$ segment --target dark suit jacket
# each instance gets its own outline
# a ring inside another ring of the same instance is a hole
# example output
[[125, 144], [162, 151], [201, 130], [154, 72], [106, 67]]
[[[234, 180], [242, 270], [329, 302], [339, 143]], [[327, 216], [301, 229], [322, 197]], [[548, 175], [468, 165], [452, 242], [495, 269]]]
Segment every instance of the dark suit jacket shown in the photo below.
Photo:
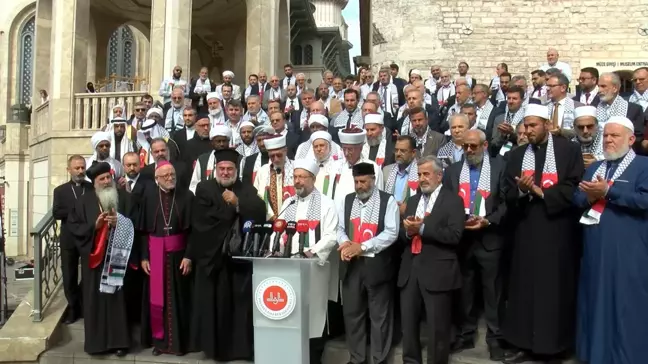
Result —
[[428, 136], [422, 156], [418, 150], [417, 153], [417, 158], [419, 158], [430, 155], [437, 156], [439, 150], [442, 146], [446, 144], [446, 139], [445, 135], [435, 131], [431, 130], [428, 134]]
[[[597, 93], [592, 99], [591, 95], [590, 94], [591, 99], [590, 106], [592, 106], [596, 107], [600, 103], [600, 99]], [[581, 97], [583, 93], [582, 94], [582, 90], [578, 89], [577, 90], [575, 95], [572, 99], [575, 101], [581, 102], [580, 101]]]
[[290, 159], [294, 159], [298, 147], [300, 143], [299, 140], [299, 135], [294, 132], [290, 130], [288, 130], [286, 134], [286, 146], [288, 150], [288, 156]]
[[[427, 291], [440, 292], [450, 291], [461, 287], [461, 274], [456, 251], [459, 245], [464, 230], [465, 216], [462, 200], [457, 194], [446, 188], [442, 188], [439, 194], [430, 214], [423, 219], [424, 223], [422, 238], [422, 249], [420, 254], [416, 255], [412, 254], [410, 249], [411, 239], [406, 236], [406, 231], [402, 226], [399, 234], [401, 239], [407, 243], [402, 255], [402, 260], [397, 283], [399, 287], [404, 287], [412, 274], [417, 276], [418, 281]], [[415, 216], [418, 203], [421, 197], [421, 193], [417, 193], [407, 201], [405, 216]]]
[[[490, 173], [491, 179], [490, 188], [491, 192], [485, 202], [486, 218], [491, 224], [484, 229], [476, 231], [465, 230], [462, 239], [462, 249], [464, 244], [470, 246], [474, 245], [474, 243], [481, 243], [487, 251], [497, 250], [502, 248], [503, 244], [503, 230], [501, 227], [506, 211], [505, 199], [506, 193], [504, 189], [505, 163], [502, 158], [498, 157], [489, 159], [490, 163]], [[445, 170], [444, 175], [443, 186], [448, 188], [459, 195], [459, 183], [463, 162], [458, 162], [451, 165]]]
[[641, 146], [641, 142], [643, 139], [644, 131], [645, 127], [646, 119], [643, 109], [640, 105], [634, 103], [628, 102], [628, 107], [626, 117], [632, 121], [634, 126], [634, 133], [636, 137], [636, 140], [632, 148], [638, 153], [643, 155], [644, 153]]
[[399, 102], [399, 106], [400, 106], [404, 105], [406, 101], [404, 93], [404, 88], [407, 84], [408, 82], [404, 79], [396, 77], [393, 77], [392, 80], [398, 91]]
[[[434, 99], [433, 105], [425, 104], [425, 109], [427, 113], [428, 117], [428, 125], [433, 131], [442, 132], [441, 130], [444, 126], [444, 121], [441, 119], [439, 109], [438, 103]], [[388, 118], [385, 114], [384, 120], [385, 126], [392, 130], [397, 130], [400, 134], [406, 116], [404, 112], [400, 119], [399, 119], [394, 122], [394, 118]]]
[[[199, 113], [207, 111], [208, 107], [206, 98], [207, 94], [197, 94], [193, 92], [196, 86], [198, 78], [191, 81], [189, 95], [189, 97], [192, 101], [192, 107], [196, 109]], [[212, 92], [216, 90], [217, 83], [209, 78], [210, 85], [212, 89], [207, 92]], [[199, 108], [199, 102], [202, 97], [203, 101], [203, 106]]]
[[54, 219], [61, 221], [60, 234], [60, 243], [62, 249], [71, 249], [75, 248], [74, 241], [68, 232], [67, 220], [70, 213], [74, 207], [77, 199], [81, 198], [81, 195], [94, 190], [93, 184], [84, 180], [81, 185], [83, 193], [76, 192], [76, 199], [72, 188], [74, 184], [71, 180], [56, 187], [53, 192], [53, 210], [52, 210]]

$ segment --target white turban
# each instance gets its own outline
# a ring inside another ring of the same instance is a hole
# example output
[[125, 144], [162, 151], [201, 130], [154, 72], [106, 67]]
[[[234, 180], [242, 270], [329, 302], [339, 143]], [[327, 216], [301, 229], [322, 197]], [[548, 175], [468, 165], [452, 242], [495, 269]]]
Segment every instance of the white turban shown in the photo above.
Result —
[[314, 123], [316, 123], [328, 128], [329, 124], [328, 118], [326, 116], [318, 114], [312, 114], [309, 118], [308, 123], [309, 127]]
[[232, 71], [228, 70], [227, 70], [222, 73], [223, 78], [228, 76], [232, 78], [236, 77], [235, 76], [235, 75]]
[[156, 114], [160, 116], [161, 117], [163, 117], [164, 113], [165, 112], [161, 109], [156, 107], [152, 107], [154, 108], [149, 109], [146, 114], [146, 118], [149, 118], [152, 114]]
[[311, 173], [316, 177], [319, 171], [319, 164], [314, 160], [312, 159], [302, 158], [294, 161], [294, 169], [303, 169]]
[[228, 140], [232, 141], [232, 132], [228, 126], [224, 125], [217, 125], [213, 127], [212, 127], [209, 135], [210, 139], [212, 139], [218, 136], [224, 136], [228, 138]]
[[255, 126], [252, 122], [248, 121], [245, 121], [241, 123], [239, 130], [245, 127], [250, 127], [254, 129], [255, 127]]
[[576, 107], [574, 110], [574, 118], [577, 119], [581, 117], [588, 116], [596, 118], [597, 117], [596, 108], [597, 107], [591, 106], [579, 106], [581, 107]]
[[219, 96], [217, 92], [211, 92], [207, 94], [206, 98], [207, 100], [214, 99], [219, 99]]
[[330, 145], [332, 142], [332, 138], [330, 134], [328, 132], [324, 131], [318, 131], [316, 132], [311, 134], [310, 138], [309, 140], [311, 144], [316, 140], [319, 139], [325, 139]]
[[622, 116], [613, 116], [609, 118], [605, 124], [605, 125], [610, 124], [617, 124], [625, 127], [631, 131], [632, 132], [634, 132], [634, 126], [631, 120], [626, 117]]
[[367, 114], [364, 119], [364, 123], [367, 124], [375, 124], [384, 125], [384, 119], [383, 115], [379, 114]]
[[91, 143], [94, 151], [97, 147], [102, 141], [106, 141], [110, 142], [110, 134], [106, 132], [101, 131], [96, 133], [91, 137]]
[[539, 117], [543, 119], [548, 120], [550, 119], [549, 114], [548, 108], [547, 107], [543, 105], [533, 104], [529, 104], [526, 108], [524, 116], [524, 118], [531, 116]]

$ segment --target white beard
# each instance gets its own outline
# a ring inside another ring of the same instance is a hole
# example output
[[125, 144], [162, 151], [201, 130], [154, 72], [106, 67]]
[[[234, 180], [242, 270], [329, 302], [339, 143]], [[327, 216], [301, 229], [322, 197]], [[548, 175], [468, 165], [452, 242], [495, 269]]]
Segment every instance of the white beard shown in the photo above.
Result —
[[618, 159], [624, 156], [628, 153], [630, 148], [628, 145], [624, 145], [623, 148], [622, 148], [615, 152], [609, 152], [603, 151], [603, 154], [606, 161], [613, 161]]
[[114, 181], [111, 186], [96, 190], [96, 194], [99, 200], [101, 206], [104, 212], [107, 212], [113, 209], [117, 210], [118, 204], [118, 193]]
[[209, 114], [212, 116], [217, 116], [221, 114], [222, 113], [222, 109], [218, 108], [220, 109], [211, 109], [209, 110]]
[[236, 182], [237, 178], [236, 174], [235, 176], [234, 176], [230, 178], [223, 178], [216, 176], [216, 179], [219, 184], [223, 187], [227, 187], [226, 188], [231, 186]]

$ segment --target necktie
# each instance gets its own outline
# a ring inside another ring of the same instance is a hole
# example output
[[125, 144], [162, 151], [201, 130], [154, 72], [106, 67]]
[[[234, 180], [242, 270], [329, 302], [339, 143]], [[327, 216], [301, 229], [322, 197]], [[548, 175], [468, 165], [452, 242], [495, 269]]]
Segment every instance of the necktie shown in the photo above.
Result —
[[554, 103], [554, 108], [552, 114], [552, 122], [554, 129], [557, 129], [558, 127], [558, 111], [560, 104], [557, 102]]
[[387, 103], [387, 90], [386, 86], [383, 86], [382, 89], [383, 90], [382, 97], [382, 105], [383, 111], [386, 111]]
[[305, 118], [304, 124], [302, 128], [302, 130], [308, 130], [308, 121], [310, 117], [310, 111], [307, 111], [306, 116], [306, 120]]
[[351, 123], [353, 115], [354, 114], [350, 113], [348, 115], [348, 119], [346, 124], [346, 128], [348, 129], [351, 128]]
[[265, 90], [264, 84], [260, 84], [259, 89], [259, 97], [262, 101], [263, 100], [264, 88]]
[[130, 193], [132, 192], [132, 186], [134, 182], [133, 180], [129, 180], [127, 183], [127, 192]]
[[275, 169], [271, 167], [270, 182], [270, 205], [272, 209], [275, 214], [279, 212], [279, 208], [277, 202], [277, 174]]
[[585, 103], [589, 105], [589, 98], [591, 94], [590, 92], [586, 92], [585, 94], [586, 98]]

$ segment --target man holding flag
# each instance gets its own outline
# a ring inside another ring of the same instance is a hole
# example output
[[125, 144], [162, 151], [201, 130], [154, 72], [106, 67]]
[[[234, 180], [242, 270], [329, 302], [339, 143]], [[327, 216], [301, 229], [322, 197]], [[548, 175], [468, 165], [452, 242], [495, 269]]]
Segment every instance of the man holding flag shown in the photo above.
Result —
[[342, 281], [343, 311], [348, 349], [353, 363], [367, 363], [367, 314], [370, 322], [370, 349], [374, 364], [386, 363], [391, 348], [393, 329], [394, 288], [393, 281], [396, 265], [391, 252], [393, 244], [398, 237], [399, 225], [398, 205], [391, 195], [376, 188], [375, 164], [362, 162], [354, 165], [352, 170], [356, 192], [346, 195], [344, 203], [338, 206], [338, 220], [337, 237], [340, 254], [340, 280]]
[[[504, 353], [499, 344], [500, 336], [498, 310], [501, 294], [500, 258], [503, 246], [503, 230], [500, 223], [506, 211], [503, 183], [505, 164], [501, 158], [489, 158], [487, 141], [485, 133], [479, 129], [467, 130], [463, 137], [464, 160], [448, 167], [444, 176], [444, 185], [462, 197], [466, 217], [465, 230], [458, 254], [461, 264], [463, 280], [461, 294], [461, 322], [452, 350], [456, 352], [474, 347], [479, 313], [475, 308], [477, 287], [482, 286], [485, 317], [488, 328], [486, 338], [491, 360], [500, 361], [504, 359]], [[482, 277], [479, 282], [476, 277]]]

